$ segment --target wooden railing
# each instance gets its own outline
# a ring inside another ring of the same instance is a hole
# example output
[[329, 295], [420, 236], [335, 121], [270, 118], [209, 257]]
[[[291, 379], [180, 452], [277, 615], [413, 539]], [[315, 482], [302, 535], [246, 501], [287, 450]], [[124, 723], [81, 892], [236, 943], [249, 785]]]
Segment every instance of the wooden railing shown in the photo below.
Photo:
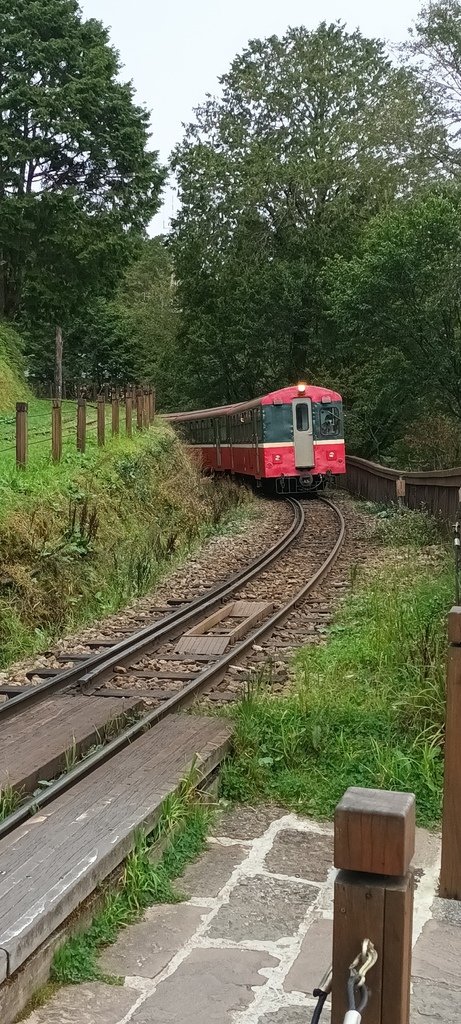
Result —
[[406, 471], [393, 469], [353, 456], [348, 456], [346, 466], [346, 488], [350, 493], [369, 501], [386, 504], [399, 501], [414, 509], [424, 507], [433, 515], [449, 520], [456, 516], [461, 484], [461, 468], [423, 472]]

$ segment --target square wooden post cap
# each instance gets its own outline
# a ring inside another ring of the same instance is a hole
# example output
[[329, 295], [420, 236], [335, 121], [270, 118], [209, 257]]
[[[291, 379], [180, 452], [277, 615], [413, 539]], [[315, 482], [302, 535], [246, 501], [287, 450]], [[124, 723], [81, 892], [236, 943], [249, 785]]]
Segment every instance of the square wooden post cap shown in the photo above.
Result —
[[408, 870], [415, 851], [415, 799], [414, 794], [351, 787], [346, 792], [336, 808], [334, 826], [334, 866], [339, 869], [383, 875], [404, 876]]

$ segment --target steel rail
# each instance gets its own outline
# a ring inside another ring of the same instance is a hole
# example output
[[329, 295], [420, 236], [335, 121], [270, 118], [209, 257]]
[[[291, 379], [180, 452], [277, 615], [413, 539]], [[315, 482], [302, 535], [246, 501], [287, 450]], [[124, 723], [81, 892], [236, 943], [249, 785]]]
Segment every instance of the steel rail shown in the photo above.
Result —
[[192, 626], [203, 612], [211, 610], [254, 576], [258, 575], [287, 549], [297, 539], [304, 526], [304, 513], [299, 502], [292, 498], [285, 498], [294, 511], [293, 523], [277, 542], [241, 570], [212, 587], [203, 594], [164, 617], [119, 641], [109, 648], [92, 655], [84, 662], [62, 672], [36, 687], [28, 689], [0, 705], [0, 723], [12, 717], [19, 712], [68, 687], [79, 685], [85, 687], [104, 681], [118, 665], [125, 665], [152, 651], [154, 647], [180, 634], [186, 626]]
[[345, 540], [345, 523], [341, 511], [328, 499], [320, 498], [320, 500], [334, 512], [339, 523], [339, 533], [333, 547], [322, 564], [297, 593], [268, 619], [211, 665], [204, 668], [195, 679], [175, 695], [131, 725], [101, 749], [83, 760], [68, 773], [52, 784], [36, 797], [31, 798], [15, 811], [0, 822], [0, 840], [29, 818], [29, 816], [55, 799], [72, 787], [168, 715], [190, 705], [212, 682], [220, 679], [229, 665], [237, 658], [243, 654], [256, 642], [281, 622], [305, 596], [319, 584], [336, 560]]

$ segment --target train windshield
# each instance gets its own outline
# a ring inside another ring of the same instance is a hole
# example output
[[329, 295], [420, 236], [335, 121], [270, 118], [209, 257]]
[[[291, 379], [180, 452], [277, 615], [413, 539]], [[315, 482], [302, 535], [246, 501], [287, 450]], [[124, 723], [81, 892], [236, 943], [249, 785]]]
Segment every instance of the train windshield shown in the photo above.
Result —
[[338, 407], [326, 405], [320, 407], [320, 434], [324, 437], [339, 437], [340, 435], [341, 422], [340, 411]]

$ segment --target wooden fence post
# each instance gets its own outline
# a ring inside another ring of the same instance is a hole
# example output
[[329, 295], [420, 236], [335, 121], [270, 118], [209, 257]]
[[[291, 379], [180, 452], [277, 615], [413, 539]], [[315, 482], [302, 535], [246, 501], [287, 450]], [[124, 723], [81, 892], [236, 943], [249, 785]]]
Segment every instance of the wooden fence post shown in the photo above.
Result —
[[444, 783], [440, 891], [441, 897], [461, 900], [461, 741], [461, 607], [455, 605], [448, 614], [448, 631], [449, 647], [447, 663], [446, 692], [446, 712], [444, 758]]
[[149, 395], [148, 390], [145, 386], [143, 389], [143, 425], [146, 430], [149, 426]]
[[361, 950], [364, 939], [369, 939], [377, 950], [378, 958], [366, 980], [371, 992], [366, 1011], [366, 1024], [405, 1024], [409, 1023], [413, 900], [413, 876], [409, 869], [414, 852], [415, 836], [415, 799], [412, 794], [352, 788], [347, 790], [337, 807], [335, 815], [334, 862], [339, 871], [335, 882], [334, 903], [333, 948], [332, 1024], [342, 1024], [347, 1008], [347, 984], [350, 966]]
[[19, 469], [25, 469], [27, 464], [28, 448], [28, 403], [18, 402], [16, 405], [16, 467]]
[[142, 389], [137, 389], [136, 396], [137, 427], [138, 432], [143, 430], [143, 418], [144, 398]]
[[59, 463], [62, 456], [62, 407], [60, 399], [54, 399], [52, 406], [52, 461], [55, 463]]
[[155, 391], [152, 386], [149, 389], [149, 422], [152, 423], [155, 417]]
[[396, 479], [396, 495], [398, 503], [401, 505], [405, 498], [406, 488], [406, 483], [404, 477], [400, 476], [400, 477]]
[[118, 390], [115, 390], [112, 400], [112, 436], [115, 436], [119, 434], [119, 403]]
[[132, 394], [132, 389], [130, 388], [126, 390], [125, 411], [126, 435], [131, 437], [132, 433], [132, 407], [133, 403]]
[[103, 393], [97, 396], [97, 442], [99, 447], [104, 447], [105, 443], [105, 398]]
[[79, 396], [77, 406], [77, 450], [83, 453], [85, 452], [86, 442], [86, 400], [80, 397]]

